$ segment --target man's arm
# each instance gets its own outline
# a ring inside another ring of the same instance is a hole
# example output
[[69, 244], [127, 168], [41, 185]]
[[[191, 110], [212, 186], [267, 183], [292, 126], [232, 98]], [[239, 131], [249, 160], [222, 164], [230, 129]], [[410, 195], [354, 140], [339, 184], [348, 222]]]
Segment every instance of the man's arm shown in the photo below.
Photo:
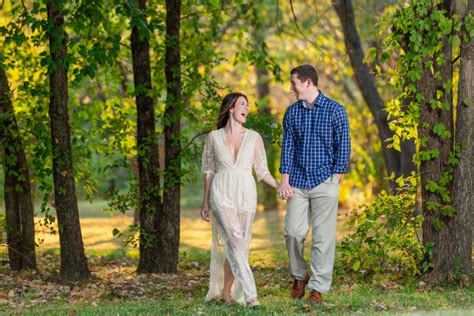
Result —
[[341, 106], [335, 111], [333, 121], [333, 127], [334, 131], [333, 136], [333, 143], [335, 154], [335, 163], [333, 167], [333, 173], [337, 176], [340, 182], [343, 173], [347, 173], [348, 169], [349, 162], [351, 149], [350, 136], [350, 129], [348, 120], [347, 115], [345, 109]]

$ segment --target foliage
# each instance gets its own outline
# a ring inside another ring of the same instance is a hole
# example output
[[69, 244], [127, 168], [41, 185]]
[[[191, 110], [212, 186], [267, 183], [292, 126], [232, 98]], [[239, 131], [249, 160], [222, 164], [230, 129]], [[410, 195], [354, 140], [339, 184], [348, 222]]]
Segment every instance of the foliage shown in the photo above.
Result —
[[423, 220], [421, 215], [412, 215], [416, 205], [416, 175], [411, 176], [405, 179], [401, 177], [396, 180], [399, 186], [396, 195], [389, 195], [383, 190], [372, 203], [363, 205], [353, 210], [351, 219], [346, 223], [354, 232], [345, 237], [338, 246], [339, 270], [359, 272], [369, 276], [380, 273], [395, 272], [400, 275], [416, 275], [426, 270], [428, 266], [422, 263], [424, 256], [424, 249], [417, 235]]
[[[384, 48], [380, 56], [381, 63], [388, 62], [394, 53], [399, 54], [395, 67], [390, 67], [387, 72], [394, 87], [401, 91], [400, 95], [392, 100], [387, 107], [391, 121], [390, 126], [395, 134], [388, 145], [400, 151], [400, 142], [407, 139], [415, 139], [418, 150], [413, 159], [419, 166], [431, 161], [438, 160], [441, 168], [439, 178], [434, 175], [425, 175], [424, 190], [433, 193], [437, 200], [426, 200], [426, 210], [432, 212], [435, 216], [433, 224], [437, 230], [442, 229], [442, 216], [452, 217], [456, 213], [451, 204], [453, 195], [450, 189], [455, 168], [458, 163], [461, 148], [455, 141], [455, 126], [445, 126], [445, 122], [427, 122], [422, 119], [422, 113], [436, 113], [436, 118], [448, 117], [450, 122], [455, 122], [455, 106], [457, 83], [457, 75], [445, 79], [445, 82], [441, 82], [441, 68], [448, 63], [455, 63], [456, 59], [449, 60], [451, 53], [459, 53], [460, 43], [466, 43], [474, 34], [473, 18], [471, 14], [461, 17], [455, 15], [450, 19], [442, 1], [423, 0], [425, 1], [410, 1], [407, 5], [395, 10], [380, 22], [377, 36], [384, 37]], [[423, 83], [425, 73], [429, 73], [437, 83], [431, 96], [419, 88]], [[439, 143], [449, 147], [449, 154], [444, 159], [439, 148], [432, 148], [433, 138], [438, 138]], [[443, 43], [446, 38], [448, 43], [446, 48]], [[371, 60], [376, 56], [372, 53]]]

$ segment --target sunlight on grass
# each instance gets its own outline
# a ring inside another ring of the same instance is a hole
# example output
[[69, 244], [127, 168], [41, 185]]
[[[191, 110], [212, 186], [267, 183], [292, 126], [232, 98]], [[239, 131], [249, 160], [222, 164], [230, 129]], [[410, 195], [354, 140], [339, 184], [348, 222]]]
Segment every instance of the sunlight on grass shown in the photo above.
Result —
[[[84, 245], [86, 250], [103, 249], [113, 250], [122, 247], [121, 241], [113, 236], [112, 232], [114, 228], [125, 230], [133, 222], [133, 218], [123, 215], [107, 218], [81, 218], [81, 228]], [[59, 237], [58, 233], [52, 234], [45, 227], [38, 225], [40, 218], [35, 218], [36, 228], [36, 240], [40, 245], [39, 249], [55, 248], [59, 248]], [[54, 229], [57, 231], [57, 221]]]
[[[113, 237], [112, 230], [116, 228], [123, 232], [129, 225], [133, 224], [132, 214], [109, 216], [105, 213], [90, 207], [85, 211], [81, 211], [81, 229], [85, 248], [87, 252], [97, 250], [116, 250], [122, 248], [122, 241], [118, 238]], [[281, 252], [286, 253], [283, 233], [285, 209], [265, 212], [257, 212], [253, 226], [253, 237], [251, 243], [251, 254], [259, 253], [259, 261], [281, 261]], [[211, 242], [211, 224], [202, 220], [200, 216], [200, 209], [182, 209], [181, 220], [180, 251], [191, 251], [197, 249], [209, 251]], [[59, 234], [50, 234], [48, 229], [39, 225], [40, 217], [35, 218], [36, 226], [36, 239], [40, 244], [39, 250], [59, 247]], [[347, 235], [348, 231], [344, 224], [346, 216], [344, 211], [342, 215], [338, 217], [337, 236], [339, 240]], [[310, 248], [310, 243], [308, 238], [307, 247], [307, 253]], [[54, 227], [57, 231], [57, 221]]]

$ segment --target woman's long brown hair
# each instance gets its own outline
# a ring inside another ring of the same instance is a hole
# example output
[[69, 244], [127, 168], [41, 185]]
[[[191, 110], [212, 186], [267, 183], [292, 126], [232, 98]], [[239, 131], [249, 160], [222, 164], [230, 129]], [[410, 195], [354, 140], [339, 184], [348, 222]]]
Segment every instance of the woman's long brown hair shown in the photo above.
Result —
[[243, 97], [248, 102], [247, 96], [241, 93], [235, 92], [234, 92], [225, 96], [222, 101], [218, 119], [217, 128], [219, 129], [225, 127], [228, 121], [229, 117], [229, 110], [235, 106], [236, 102], [239, 97]]

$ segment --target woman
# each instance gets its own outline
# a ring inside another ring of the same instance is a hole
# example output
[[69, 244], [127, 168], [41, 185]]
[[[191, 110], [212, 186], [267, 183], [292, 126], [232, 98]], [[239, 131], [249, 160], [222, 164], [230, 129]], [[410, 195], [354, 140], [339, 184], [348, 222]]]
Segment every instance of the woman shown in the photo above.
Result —
[[204, 201], [201, 215], [204, 220], [209, 221], [211, 217], [213, 233], [211, 252], [210, 285], [206, 300], [219, 299], [229, 303], [233, 301], [244, 302], [249, 307], [259, 306], [254, 278], [248, 261], [249, 244], [251, 237], [251, 227], [256, 212], [257, 200], [256, 185], [252, 175], [252, 166], [255, 171], [258, 179], [277, 189], [279, 184], [268, 171], [266, 156], [262, 138], [257, 132], [244, 128], [248, 113], [248, 98], [242, 93], [231, 93], [223, 98], [218, 120], [217, 129], [209, 133], [204, 147], [202, 168], [205, 175]]

